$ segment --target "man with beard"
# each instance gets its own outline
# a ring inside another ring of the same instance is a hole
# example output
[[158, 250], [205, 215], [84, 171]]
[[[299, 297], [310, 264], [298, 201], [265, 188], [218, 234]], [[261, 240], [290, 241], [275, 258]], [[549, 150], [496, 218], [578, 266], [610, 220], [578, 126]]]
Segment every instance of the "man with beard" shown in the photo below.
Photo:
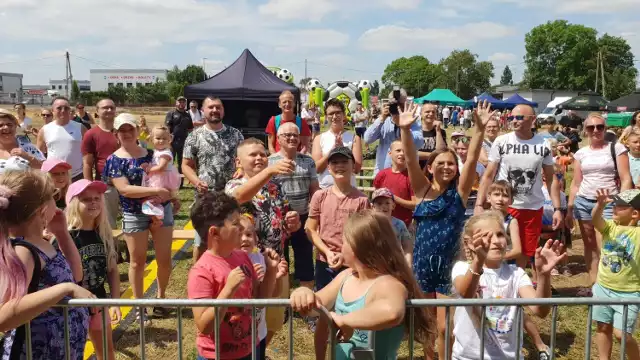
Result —
[[[114, 120], [116, 112], [116, 107], [114, 102], [110, 99], [101, 99], [96, 105], [99, 123], [86, 132], [82, 140], [81, 150], [83, 155], [83, 174], [84, 178], [91, 181], [96, 180], [101, 180], [102, 174], [107, 158], [116, 151], [119, 147], [118, 141], [114, 132]], [[119, 201], [118, 192], [112, 184], [107, 184], [108, 188], [105, 194], [105, 203], [111, 228], [116, 228], [116, 224], [119, 208]]]
[[418, 150], [418, 154], [420, 161], [420, 167], [423, 168], [426, 166], [427, 160], [433, 151], [446, 148], [447, 146], [446, 133], [442, 126], [441, 122], [437, 121], [437, 105], [428, 103], [422, 106], [421, 113], [422, 133], [424, 140], [423, 146]]
[[186, 139], [189, 134], [194, 128], [193, 122], [190, 114], [186, 109], [186, 105], [187, 99], [182, 96], [178, 96], [176, 103], [176, 108], [170, 111], [166, 114], [165, 123], [173, 137], [171, 144], [171, 147], [173, 151], [173, 157], [177, 162], [179, 172], [182, 173], [183, 150], [184, 148]]
[[[196, 196], [211, 191], [221, 191], [232, 177], [235, 169], [235, 161], [237, 145], [245, 139], [240, 131], [222, 123], [224, 116], [224, 107], [220, 98], [208, 97], [203, 101], [202, 108], [205, 124], [195, 130], [187, 137], [184, 147], [184, 161], [182, 165], [182, 171], [185, 176], [196, 188]], [[194, 240], [194, 249], [193, 253], [194, 261], [197, 261], [200, 256], [206, 249], [206, 244], [203, 244], [197, 233]]]

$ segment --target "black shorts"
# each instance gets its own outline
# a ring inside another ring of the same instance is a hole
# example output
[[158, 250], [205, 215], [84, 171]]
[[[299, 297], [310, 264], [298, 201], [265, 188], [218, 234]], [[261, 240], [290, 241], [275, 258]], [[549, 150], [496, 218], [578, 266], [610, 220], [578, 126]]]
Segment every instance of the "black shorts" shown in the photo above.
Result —
[[342, 267], [339, 269], [331, 269], [326, 261], [316, 260], [315, 271], [315, 283], [316, 291], [319, 291], [325, 287], [343, 271], [347, 269], [347, 267]]

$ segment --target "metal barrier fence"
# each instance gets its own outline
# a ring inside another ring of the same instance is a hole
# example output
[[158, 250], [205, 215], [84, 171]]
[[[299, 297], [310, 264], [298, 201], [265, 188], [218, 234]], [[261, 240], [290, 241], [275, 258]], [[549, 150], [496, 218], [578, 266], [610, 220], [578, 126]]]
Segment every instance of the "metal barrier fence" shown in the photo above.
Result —
[[[468, 306], [481, 307], [484, 315], [488, 306], [517, 306], [517, 323], [514, 328], [518, 331], [516, 349], [522, 350], [521, 342], [523, 327], [523, 306], [537, 305], [551, 306], [550, 359], [555, 359], [558, 306], [589, 306], [586, 329], [585, 359], [591, 359], [592, 318], [594, 305], [623, 306], [623, 329], [627, 328], [628, 307], [632, 305], [640, 306], [640, 299], [564, 298], [542, 298], [540, 299], [445, 299], [409, 300], [407, 304], [410, 310], [409, 347], [409, 358], [414, 359], [414, 313], [416, 308], [431, 307], [446, 307], [446, 329], [445, 348], [449, 350], [451, 343], [451, 308]], [[177, 309], [177, 325], [178, 359], [183, 359], [182, 314], [183, 308], [202, 307], [216, 307], [216, 312], [214, 334], [217, 349], [220, 342], [220, 320], [218, 314], [220, 307], [237, 306], [252, 307], [251, 333], [257, 335], [256, 308], [267, 307], [290, 307], [289, 299], [212, 300], [159, 299], [76, 299], [62, 302], [55, 306], [62, 307], [65, 321], [64, 336], [67, 360], [70, 356], [70, 347], [68, 317], [68, 307], [102, 307], [103, 333], [103, 340], [106, 344], [107, 307], [134, 307], [138, 308], [158, 306]], [[327, 309], [321, 308], [319, 312], [331, 325], [328, 350], [330, 359], [335, 360], [336, 330]], [[375, 337], [370, 335], [370, 349], [362, 349], [355, 355], [357, 359], [374, 359]], [[293, 321], [288, 322], [288, 359], [294, 359], [293, 328]], [[140, 358], [145, 360], [145, 331], [144, 318], [140, 317]], [[32, 359], [31, 331], [28, 323], [26, 330], [26, 345], [27, 359]], [[479, 359], [484, 359], [485, 331], [480, 331], [480, 350]], [[626, 336], [622, 336], [620, 358], [625, 360], [626, 350]], [[256, 360], [256, 337], [252, 335], [252, 359]], [[486, 316], [482, 316], [480, 326], [483, 330], [486, 325]], [[451, 354], [447, 354], [442, 359], [449, 360]], [[104, 358], [108, 348], [104, 345]], [[216, 351], [216, 360], [220, 358]]]

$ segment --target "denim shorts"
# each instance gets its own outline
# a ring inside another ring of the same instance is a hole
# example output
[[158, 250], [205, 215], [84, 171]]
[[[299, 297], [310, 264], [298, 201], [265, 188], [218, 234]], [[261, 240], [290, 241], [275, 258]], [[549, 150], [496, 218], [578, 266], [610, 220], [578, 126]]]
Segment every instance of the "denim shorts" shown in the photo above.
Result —
[[[593, 320], [596, 321], [607, 324], [612, 324], [615, 329], [622, 330], [623, 328], [623, 305], [593, 305]], [[610, 299], [620, 299], [624, 298], [629, 299], [636, 299], [640, 298], [640, 292], [621, 292], [612, 290], [604, 287], [597, 283], [592, 286], [593, 298]], [[640, 310], [638, 305], [628, 305], [627, 321], [626, 328], [627, 333], [632, 334], [634, 331], [639, 311]]]
[[[123, 233], [134, 233], [141, 232], [145, 231], [149, 229], [151, 224], [151, 216], [142, 213], [138, 214], [124, 213], [122, 220], [122, 227]], [[173, 207], [171, 202], [164, 205], [164, 217], [162, 221], [162, 227], [173, 227], [174, 223], [173, 211]]]
[[[573, 215], [576, 220], [591, 221], [592, 217], [591, 213], [596, 204], [596, 200], [591, 200], [579, 195], [575, 197]], [[613, 215], [613, 207], [611, 203], [610, 203], [605, 206], [603, 213], [603, 219], [612, 219]]]

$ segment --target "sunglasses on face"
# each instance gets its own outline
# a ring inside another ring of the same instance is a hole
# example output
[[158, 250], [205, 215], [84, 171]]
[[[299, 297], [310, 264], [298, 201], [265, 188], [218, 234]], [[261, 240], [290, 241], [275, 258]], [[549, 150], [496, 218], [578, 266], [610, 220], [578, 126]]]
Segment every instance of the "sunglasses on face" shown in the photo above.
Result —
[[604, 131], [605, 127], [605, 125], [603, 124], [599, 124], [595, 125], [591, 125], [585, 126], [585, 130], [588, 132], [592, 132], [597, 129], [599, 131]]
[[41, 116], [45, 118], [52, 117], [52, 114], [41, 114]]
[[509, 121], [521, 121], [525, 120], [528, 116], [524, 115], [514, 115], [516, 116], [510, 115], [512, 116], [508, 116], [507, 119]]

